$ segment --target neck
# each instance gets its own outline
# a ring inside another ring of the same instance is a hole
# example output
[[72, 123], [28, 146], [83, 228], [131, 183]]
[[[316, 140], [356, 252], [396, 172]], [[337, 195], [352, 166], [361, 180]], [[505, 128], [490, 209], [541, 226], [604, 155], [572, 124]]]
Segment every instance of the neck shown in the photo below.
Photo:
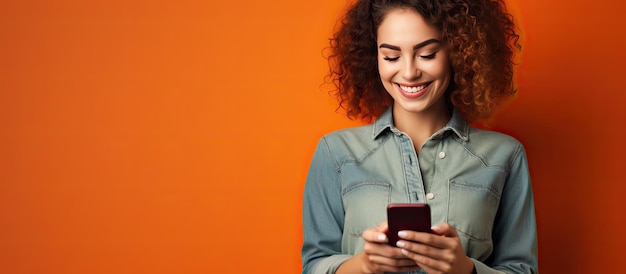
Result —
[[428, 111], [421, 112], [417, 113], [402, 111], [394, 107], [393, 111], [394, 123], [397, 128], [409, 136], [413, 142], [415, 148], [418, 153], [424, 142], [447, 124], [450, 118], [450, 112], [446, 104], [442, 104], [441, 106], [434, 106]]

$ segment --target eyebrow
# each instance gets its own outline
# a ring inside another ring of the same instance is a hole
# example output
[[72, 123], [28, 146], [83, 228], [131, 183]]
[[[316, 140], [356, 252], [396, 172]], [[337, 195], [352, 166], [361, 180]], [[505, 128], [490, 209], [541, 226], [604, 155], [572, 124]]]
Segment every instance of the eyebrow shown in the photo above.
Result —
[[[415, 45], [413, 48], [413, 50], [417, 50], [428, 45], [435, 43], [441, 44], [441, 41], [440, 41], [436, 39], [431, 39], [424, 41]], [[393, 50], [400, 51], [400, 47], [384, 43], [380, 45], [379, 48], [385, 48]]]

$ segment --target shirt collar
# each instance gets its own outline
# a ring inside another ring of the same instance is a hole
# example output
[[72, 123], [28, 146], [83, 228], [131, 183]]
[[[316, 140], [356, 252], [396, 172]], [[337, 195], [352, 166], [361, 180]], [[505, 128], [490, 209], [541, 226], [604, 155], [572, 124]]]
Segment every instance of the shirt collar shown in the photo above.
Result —
[[[446, 125], [431, 137], [435, 139], [443, 137], [445, 133], [451, 131], [464, 141], [468, 141], [469, 137], [469, 132], [470, 126], [463, 118], [459, 112], [455, 107], [451, 118]], [[393, 120], [392, 107], [389, 107], [383, 114], [376, 119], [373, 125], [373, 133], [372, 138], [375, 139], [387, 130], [394, 132], [401, 132], [393, 125]]]

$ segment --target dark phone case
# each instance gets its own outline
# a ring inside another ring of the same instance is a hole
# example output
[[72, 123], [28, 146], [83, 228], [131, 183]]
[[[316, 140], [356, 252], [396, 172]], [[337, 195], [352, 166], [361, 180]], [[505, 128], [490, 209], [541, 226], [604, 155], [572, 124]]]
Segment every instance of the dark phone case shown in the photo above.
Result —
[[396, 242], [398, 241], [398, 231], [407, 230], [423, 232], [431, 232], [431, 224], [430, 207], [426, 204], [390, 204], [387, 208], [388, 227], [389, 226], [387, 235], [389, 240], [389, 245], [396, 246]]

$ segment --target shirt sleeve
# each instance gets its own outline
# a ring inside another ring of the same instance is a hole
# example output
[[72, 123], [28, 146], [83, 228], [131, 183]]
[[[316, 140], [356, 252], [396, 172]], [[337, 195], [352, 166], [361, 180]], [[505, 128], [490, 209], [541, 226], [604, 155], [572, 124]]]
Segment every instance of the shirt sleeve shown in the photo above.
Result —
[[538, 273], [537, 252], [537, 234], [532, 190], [526, 155], [523, 147], [519, 145], [513, 158], [509, 175], [502, 193], [500, 207], [496, 216], [493, 234], [494, 251], [489, 259], [484, 263], [473, 259], [477, 274], [490, 273]]
[[305, 186], [303, 201], [303, 226], [304, 240], [302, 248], [302, 255], [303, 273], [334, 273], [340, 265], [352, 256], [345, 254], [341, 254], [341, 244], [344, 220], [344, 213], [339, 176], [341, 170], [339, 165], [332, 155], [326, 139], [322, 138], [319, 142], [315, 151], [309, 170]]

